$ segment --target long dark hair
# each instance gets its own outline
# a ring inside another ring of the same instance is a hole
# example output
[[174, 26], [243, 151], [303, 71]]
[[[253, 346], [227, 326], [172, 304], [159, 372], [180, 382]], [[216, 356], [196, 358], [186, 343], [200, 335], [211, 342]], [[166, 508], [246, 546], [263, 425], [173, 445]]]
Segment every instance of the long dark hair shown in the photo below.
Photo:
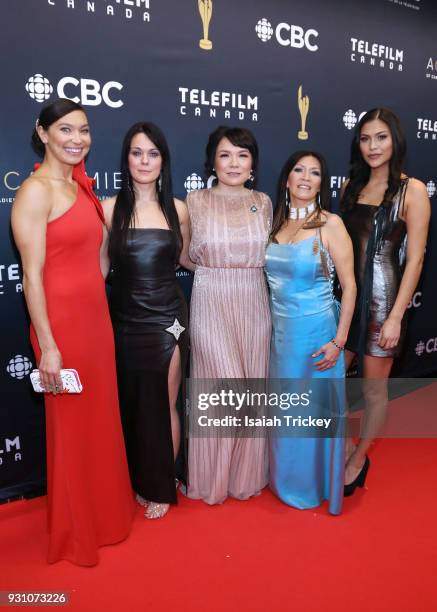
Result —
[[[159, 204], [169, 227], [175, 233], [178, 245], [177, 260], [182, 246], [182, 238], [178, 216], [174, 201], [171, 174], [170, 152], [164, 134], [156, 125], [150, 122], [139, 122], [130, 127], [124, 138], [121, 155], [121, 188], [118, 193], [115, 204], [109, 238], [109, 255], [112, 262], [116, 262], [123, 253], [126, 243], [129, 227], [135, 226], [135, 196], [132, 186], [132, 181], [129, 171], [129, 164], [128, 159], [132, 140], [135, 135], [142, 133], [146, 135], [160, 152], [162, 160], [160, 179], [158, 179], [156, 187]], [[161, 184], [159, 189], [158, 180]]]
[[246, 128], [222, 126], [220, 126], [210, 134], [206, 148], [205, 171], [205, 175], [207, 179], [214, 173], [214, 167], [217, 148], [220, 142], [223, 138], [227, 138], [234, 146], [246, 149], [250, 152], [252, 159], [252, 169], [253, 181], [246, 181], [247, 186], [254, 188], [256, 184], [258, 168], [258, 159], [259, 155], [257, 142], [252, 132]]
[[308, 223], [303, 225], [304, 230], [324, 225], [325, 221], [322, 217], [322, 210], [330, 210], [331, 204], [330, 200], [329, 177], [327, 163], [322, 155], [313, 151], [300, 150], [293, 153], [286, 161], [279, 175], [277, 187], [276, 206], [274, 212], [270, 241], [276, 242], [275, 236], [288, 218], [289, 210], [286, 197], [288, 176], [297, 163], [304, 157], [311, 156], [318, 160], [321, 170], [321, 182], [316, 212]]
[[43, 107], [41, 110], [31, 136], [31, 143], [34, 150], [39, 156], [44, 157], [45, 153], [45, 146], [38, 134], [37, 130], [37, 126], [41, 126], [46, 130], [54, 123], [64, 116], [74, 111], [80, 111], [85, 112], [81, 105], [66, 98], [60, 98]]
[[360, 138], [362, 129], [365, 124], [377, 118], [386, 124], [391, 134], [393, 150], [389, 165], [388, 185], [383, 197], [381, 204], [386, 207], [390, 206], [401, 185], [401, 177], [405, 162], [406, 152], [406, 142], [404, 133], [398, 117], [389, 109], [381, 107], [369, 110], [357, 124], [351, 146], [349, 181], [343, 195], [340, 206], [343, 211], [349, 210], [355, 205], [361, 192], [368, 182], [370, 177], [370, 168], [363, 158], [360, 148]]

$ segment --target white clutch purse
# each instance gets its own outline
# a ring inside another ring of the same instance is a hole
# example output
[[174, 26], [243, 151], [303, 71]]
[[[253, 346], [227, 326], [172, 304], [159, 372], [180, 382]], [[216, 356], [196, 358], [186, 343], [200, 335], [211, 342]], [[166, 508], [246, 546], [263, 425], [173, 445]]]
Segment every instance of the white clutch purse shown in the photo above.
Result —
[[[80, 393], [83, 389], [78, 373], [75, 369], [61, 369], [60, 371], [63, 389], [58, 392], [62, 393]], [[30, 378], [34, 391], [40, 393], [46, 392], [45, 388], [41, 385], [39, 370], [35, 369], [30, 373]]]

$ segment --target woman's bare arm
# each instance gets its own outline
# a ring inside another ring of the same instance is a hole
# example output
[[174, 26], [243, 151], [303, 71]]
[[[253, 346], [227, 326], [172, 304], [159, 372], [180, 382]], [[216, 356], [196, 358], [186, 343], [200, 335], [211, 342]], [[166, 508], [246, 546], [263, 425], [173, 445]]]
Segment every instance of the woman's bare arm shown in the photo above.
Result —
[[179, 259], [179, 262], [181, 266], [189, 270], [194, 271], [196, 266], [189, 257], [189, 249], [191, 237], [191, 232], [190, 221], [187, 207], [185, 203], [180, 200], [175, 199], [175, 204], [179, 219], [183, 243]]
[[62, 366], [62, 358], [53, 336], [47, 312], [46, 299], [43, 283], [43, 277], [46, 249], [46, 234], [47, 224], [51, 208], [51, 191], [49, 186], [34, 178], [29, 178], [18, 191], [12, 210], [11, 224], [16, 244], [20, 252], [23, 270], [23, 288], [31, 320], [34, 327], [42, 355], [40, 360], [39, 367], [42, 384], [48, 390], [55, 390], [57, 385], [62, 390], [62, 383], [60, 377], [60, 370]]
[[352, 242], [341, 219], [336, 215], [330, 214], [327, 222], [322, 231], [324, 242], [332, 258], [342, 289], [341, 312], [336, 334], [332, 342], [324, 345], [312, 356], [317, 356], [324, 352], [324, 358], [316, 363], [316, 367], [321, 370], [331, 367], [338, 358], [340, 351], [337, 347], [344, 347], [348, 336], [349, 329], [354, 311], [357, 290], [354, 275], [354, 263]]
[[407, 229], [407, 246], [406, 265], [396, 299], [388, 318], [382, 326], [378, 343], [383, 349], [389, 349], [394, 347], [398, 344], [401, 330], [401, 322], [407, 307], [417, 286], [423, 265], [431, 209], [426, 187], [422, 182], [416, 179], [410, 179], [407, 188], [405, 203], [405, 218]]

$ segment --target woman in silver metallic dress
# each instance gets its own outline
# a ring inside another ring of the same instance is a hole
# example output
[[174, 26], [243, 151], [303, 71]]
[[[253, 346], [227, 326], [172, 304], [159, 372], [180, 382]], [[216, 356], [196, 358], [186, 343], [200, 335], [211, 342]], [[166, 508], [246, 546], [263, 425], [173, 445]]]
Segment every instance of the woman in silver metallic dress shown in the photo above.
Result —
[[386, 108], [376, 108], [367, 112], [357, 125], [352, 145], [350, 175], [343, 188], [341, 206], [344, 222], [353, 242], [358, 299], [346, 347], [346, 367], [350, 365], [355, 355], [358, 355], [358, 374], [364, 378], [363, 389], [366, 408], [361, 438], [356, 448], [349, 442], [345, 475], [345, 495], [351, 495], [357, 486], [363, 487], [369, 465], [367, 452], [373, 440], [378, 434], [385, 420], [387, 405], [387, 383], [394, 357], [399, 353], [405, 330], [405, 313], [419, 279], [423, 262], [430, 215], [430, 204], [425, 185], [417, 179], [407, 177], [403, 172], [406, 149], [405, 138], [398, 117]]

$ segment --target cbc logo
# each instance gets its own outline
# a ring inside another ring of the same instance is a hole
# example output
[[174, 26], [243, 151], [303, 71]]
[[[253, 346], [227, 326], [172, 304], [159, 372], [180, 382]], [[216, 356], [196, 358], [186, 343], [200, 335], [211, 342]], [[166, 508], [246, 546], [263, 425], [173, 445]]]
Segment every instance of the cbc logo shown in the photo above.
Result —
[[437, 352], [437, 338], [430, 338], [425, 342], [421, 340], [417, 343], [415, 350], [416, 356], [417, 354], [420, 358], [425, 352], [429, 354], [435, 352]]
[[318, 45], [312, 40], [318, 36], [318, 32], [311, 28], [305, 31], [301, 26], [286, 23], [282, 22], [278, 24], [274, 30], [271, 23], [265, 18], [261, 18], [257, 23], [255, 27], [255, 31], [258, 37], [262, 42], [266, 42], [270, 40], [275, 32], [276, 41], [281, 45], [296, 48], [305, 48], [312, 52], [318, 51]]
[[346, 128], [349, 130], [353, 129], [357, 123], [364, 115], [366, 111], [364, 111], [357, 117], [356, 113], [351, 109], [348, 109], [343, 116], [343, 122]]
[[25, 87], [30, 97], [40, 103], [41, 103], [49, 99], [53, 91], [53, 88], [48, 79], [44, 77], [40, 74], [36, 74], [30, 77], [27, 82]]
[[273, 34], [273, 29], [271, 23], [267, 19], [263, 18], [258, 21], [255, 27], [256, 32], [258, 37], [264, 42], [266, 42], [270, 40]]
[[6, 368], [11, 377], [16, 378], [20, 380], [24, 378], [31, 372], [32, 368], [32, 364], [30, 360], [26, 357], [21, 355], [15, 355], [9, 362]]
[[[121, 91], [124, 87], [121, 83], [114, 81], [109, 81], [102, 85], [97, 80], [84, 78], [78, 79], [74, 77], [67, 76], [60, 79], [56, 87], [58, 97], [63, 98], [67, 98], [77, 103], [80, 103], [85, 106], [98, 106], [103, 103], [112, 108], [119, 108], [125, 103], [121, 99], [116, 99], [113, 90]], [[47, 78], [40, 74], [36, 74], [28, 79], [25, 87], [30, 97], [40, 103], [49, 99], [53, 91], [53, 87]]]
[[429, 180], [426, 185], [427, 191], [429, 198], [433, 197], [436, 191], [436, 184], [433, 180]]
[[194, 190], [203, 189], [204, 187], [204, 183], [202, 179], [198, 174], [194, 173], [193, 173], [187, 177], [184, 183], [184, 186], [187, 192], [190, 192]]

